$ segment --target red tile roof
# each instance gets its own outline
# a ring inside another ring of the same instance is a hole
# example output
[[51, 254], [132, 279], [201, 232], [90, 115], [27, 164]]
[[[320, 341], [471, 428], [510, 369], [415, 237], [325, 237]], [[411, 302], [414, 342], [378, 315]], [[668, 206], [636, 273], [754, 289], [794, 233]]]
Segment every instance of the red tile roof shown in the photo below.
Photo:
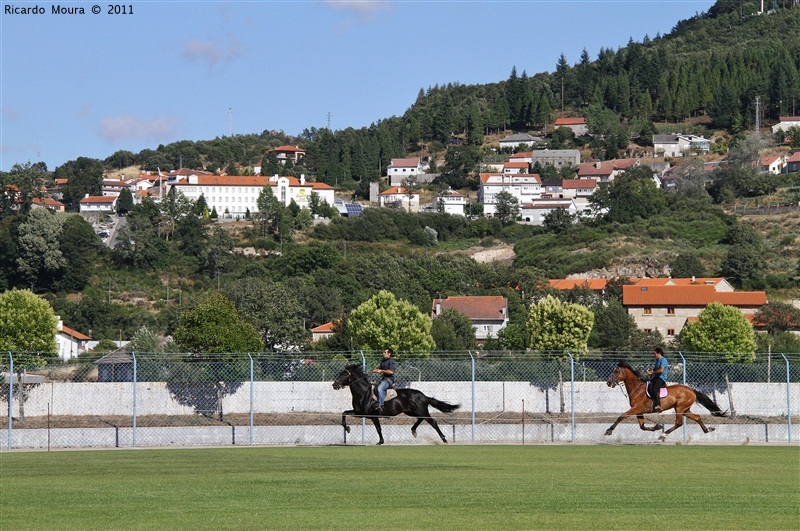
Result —
[[391, 167], [411, 167], [415, 168], [419, 166], [420, 162], [420, 158], [398, 158], [391, 160]]
[[596, 180], [592, 179], [562, 179], [562, 189], [592, 189], [596, 188], [597, 184]]
[[88, 196], [80, 200], [80, 203], [112, 203], [117, 200], [117, 196]]
[[265, 153], [268, 154], [273, 152], [280, 153], [304, 153], [306, 151], [296, 146], [287, 145], [283, 145], [266, 151]]
[[61, 208], [65, 206], [64, 204], [51, 198], [48, 197], [44, 198], [36, 198], [32, 199], [32, 203], [42, 206], [53, 208]]
[[472, 319], [492, 319], [497, 320], [506, 318], [507, 298], [500, 296], [457, 296], [444, 299], [433, 299], [432, 312], [435, 316], [437, 304], [441, 304], [441, 309], [454, 309], [466, 315]]
[[598, 164], [594, 162], [579, 164], [577, 174], [579, 178], [585, 176], [609, 176], [613, 173], [614, 169], [613, 165], [608, 162], [603, 162]]
[[712, 285], [660, 286], [624, 285], [623, 290], [623, 306], [685, 306], [704, 307], [713, 302], [717, 302], [727, 305], [739, 307], [760, 307], [766, 303], [766, 294], [762, 291], [734, 292], [718, 292]]
[[83, 334], [79, 332], [64, 325], [61, 325], [61, 329], [59, 332], [69, 336], [73, 337], [78, 340], [86, 341], [91, 340], [91, 337]]
[[557, 118], [553, 126], [570, 125], [586, 125], [586, 118], [582, 117], [578, 117], [576, 118]]
[[[379, 195], [394, 195], [401, 194], [406, 195], [410, 193], [409, 190], [401, 186], [397, 186], [388, 189]], [[418, 192], [410, 192], [412, 196], [413, 195], [419, 195]]]
[[333, 332], [334, 330], [334, 323], [331, 321], [318, 326], [311, 329], [312, 332], [321, 333], [329, 332]]

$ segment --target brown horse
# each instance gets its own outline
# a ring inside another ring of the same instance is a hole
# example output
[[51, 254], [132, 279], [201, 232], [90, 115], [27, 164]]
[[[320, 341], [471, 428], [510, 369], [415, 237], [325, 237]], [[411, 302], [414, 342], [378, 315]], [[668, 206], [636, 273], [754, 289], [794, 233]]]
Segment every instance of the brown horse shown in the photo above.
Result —
[[[611, 435], [615, 427], [626, 418], [635, 415], [638, 420], [640, 428], [646, 431], [655, 431], [663, 429], [663, 425], [657, 423], [652, 428], [645, 425], [644, 414], [652, 412], [652, 399], [646, 395], [646, 385], [639, 372], [624, 361], [620, 361], [608, 379], [607, 385], [612, 388], [619, 384], [624, 383], [631, 407], [617, 419], [604, 434]], [[666, 436], [683, 424], [683, 416], [687, 417], [698, 423], [705, 433], [715, 431], [713, 427], [706, 427], [700, 416], [690, 411], [691, 406], [697, 401], [711, 412], [714, 417], [726, 417], [727, 413], [721, 410], [717, 404], [706, 395], [685, 385], [670, 385], [666, 387], [668, 395], [660, 400], [663, 412], [675, 407], [676, 417], [675, 424], [661, 435], [659, 440], [664, 441]]]

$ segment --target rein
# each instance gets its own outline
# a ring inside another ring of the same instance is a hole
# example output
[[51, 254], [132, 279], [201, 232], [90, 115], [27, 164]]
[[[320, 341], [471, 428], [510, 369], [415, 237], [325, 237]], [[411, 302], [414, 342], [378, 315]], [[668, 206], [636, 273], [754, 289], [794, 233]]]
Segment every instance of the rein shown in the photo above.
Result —
[[349, 376], [351, 381], [347, 385], [349, 386], [360, 381], [365, 381], [367, 384], [372, 385], [368, 378], [368, 375], [364, 374], [361, 377], [357, 378], [353, 378], [353, 372], [352, 372], [346, 368], [344, 369], [348, 374]]

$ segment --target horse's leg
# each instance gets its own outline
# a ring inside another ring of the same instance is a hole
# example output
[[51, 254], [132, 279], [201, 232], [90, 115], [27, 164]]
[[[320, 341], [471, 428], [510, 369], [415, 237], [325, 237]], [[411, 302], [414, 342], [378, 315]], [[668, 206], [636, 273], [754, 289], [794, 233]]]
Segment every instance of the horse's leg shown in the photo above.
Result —
[[347, 434], [351, 431], [349, 427], [346, 423], [346, 416], [350, 415], [351, 416], [355, 415], [355, 410], [347, 410], [342, 413], [342, 426]]
[[616, 426], [625, 419], [633, 415], [639, 414], [638, 408], [631, 408], [620, 416], [610, 427], [606, 430], [605, 435], [611, 435]]
[[379, 419], [377, 416], [372, 416], [371, 418], [374, 425], [379, 436], [379, 440], [378, 445], [380, 445], [384, 444], [384, 439], [382, 435], [382, 431]]
[[640, 413], [636, 415], [641, 430], [648, 431], [657, 431], [663, 429], [663, 425], [657, 423], [650, 427], [646, 427], [645, 422], [644, 413]]
[[446, 438], [440, 429], [438, 423], [434, 418], [430, 417], [424, 417], [424, 421], [425, 419], [436, 431], [444, 443], [448, 443], [447, 442]]
[[684, 413], [684, 416], [698, 423], [705, 433], [713, 432], [716, 429], [713, 427], [707, 427], [702, 420], [701, 415], [694, 413], [687, 409]]
[[424, 419], [422, 418], [417, 418], [416, 422], [413, 425], [411, 429], [412, 435], [412, 436], [416, 438], [417, 436], [416, 430], [421, 423]]
[[668, 435], [682, 425], [683, 425], [683, 417], [686, 410], [679, 410], [676, 406], [676, 416], [675, 423], [672, 427], [668, 429], [660, 436], [659, 440], [664, 441], [667, 435]]

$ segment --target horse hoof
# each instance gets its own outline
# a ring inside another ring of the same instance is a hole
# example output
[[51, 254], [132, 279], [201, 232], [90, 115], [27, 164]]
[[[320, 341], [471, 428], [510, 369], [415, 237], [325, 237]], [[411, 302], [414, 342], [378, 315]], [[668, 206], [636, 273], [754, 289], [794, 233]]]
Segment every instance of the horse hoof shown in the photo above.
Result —
[[350, 428], [351, 427], [347, 426], [345, 428], [346, 433], [350, 433]]
[[715, 431], [715, 427], [709, 427], [706, 433], [709, 433]]
[[413, 437], [416, 438], [417, 438], [417, 432], [413, 430], [412, 429], [412, 433], [411, 431]]
[[612, 434], [613, 430], [609, 429], [607, 431], [606, 429], [605, 435], [608, 436]]
[[663, 435], [659, 437], [659, 441], [663, 442], [663, 440], [664, 442], [666, 437], [667, 436]]

